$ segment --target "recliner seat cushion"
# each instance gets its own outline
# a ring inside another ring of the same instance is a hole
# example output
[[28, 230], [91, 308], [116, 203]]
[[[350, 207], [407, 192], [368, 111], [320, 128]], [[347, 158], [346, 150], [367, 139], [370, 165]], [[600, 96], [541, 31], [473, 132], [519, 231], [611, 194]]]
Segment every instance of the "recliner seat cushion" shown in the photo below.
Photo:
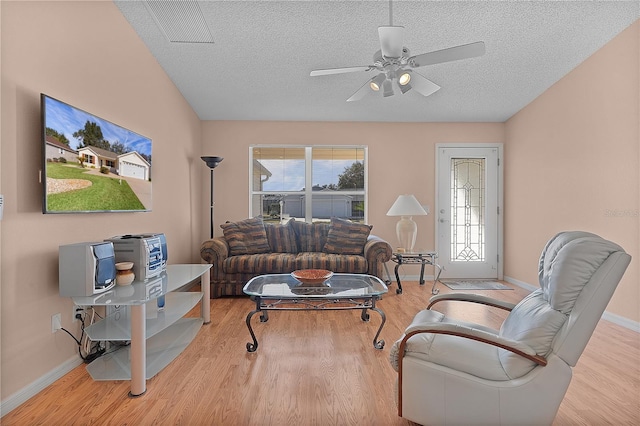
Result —
[[[413, 336], [406, 342], [405, 351], [405, 357], [413, 357], [461, 371], [488, 380], [505, 381], [510, 379], [502, 366], [499, 356], [499, 348], [480, 342], [455, 336], [440, 334], [422, 333]], [[422, 310], [416, 315], [408, 328], [422, 324], [444, 322], [456, 324], [461, 326], [484, 330], [493, 334], [497, 334], [497, 330], [466, 322], [448, 319], [441, 313], [434, 310]], [[391, 363], [397, 371], [397, 361], [399, 345], [404, 335], [391, 347], [390, 358]]]

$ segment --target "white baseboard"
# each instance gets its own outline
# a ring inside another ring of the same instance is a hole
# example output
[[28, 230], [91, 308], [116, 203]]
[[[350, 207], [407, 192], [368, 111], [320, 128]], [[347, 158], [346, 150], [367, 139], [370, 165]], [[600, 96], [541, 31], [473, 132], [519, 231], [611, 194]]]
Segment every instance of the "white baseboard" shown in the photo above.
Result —
[[524, 282], [511, 277], [505, 276], [504, 277], [504, 281], [505, 281], [512, 284], [530, 291], [533, 291], [539, 288], [539, 286], [534, 286]]
[[602, 318], [616, 324], [636, 332], [640, 334], [640, 322], [636, 322], [620, 316], [606, 311], [603, 314]]
[[[615, 314], [605, 311], [602, 316], [602, 318], [615, 324], [639, 333], [640, 333], [640, 322], [633, 321]], [[504, 280], [519, 287], [526, 289], [530, 291], [533, 291], [539, 288], [538, 286], [533, 286], [529, 284], [510, 277], [505, 276]]]
[[22, 404], [71, 371], [79, 365], [83, 363], [82, 359], [76, 355], [38, 379], [0, 402], [0, 417], [4, 416]]

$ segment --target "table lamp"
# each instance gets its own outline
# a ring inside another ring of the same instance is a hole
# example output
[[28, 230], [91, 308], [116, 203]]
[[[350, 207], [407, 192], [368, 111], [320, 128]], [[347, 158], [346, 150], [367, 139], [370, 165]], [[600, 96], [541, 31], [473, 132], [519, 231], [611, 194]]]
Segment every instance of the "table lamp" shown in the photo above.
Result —
[[426, 215], [428, 214], [415, 197], [414, 195], [405, 194], [398, 197], [387, 213], [387, 216], [401, 216], [401, 219], [397, 222], [396, 229], [397, 237], [401, 248], [408, 252], [412, 252], [415, 244], [417, 233], [417, 224], [412, 220], [412, 216], [417, 215]]

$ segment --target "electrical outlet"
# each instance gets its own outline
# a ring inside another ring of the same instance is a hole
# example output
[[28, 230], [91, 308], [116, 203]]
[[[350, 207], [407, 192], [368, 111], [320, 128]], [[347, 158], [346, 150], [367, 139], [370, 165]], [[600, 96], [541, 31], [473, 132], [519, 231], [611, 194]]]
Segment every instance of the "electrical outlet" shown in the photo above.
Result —
[[81, 314], [79, 315], [84, 315], [84, 308], [85, 307], [74, 304], [72, 306], [72, 323], [74, 323], [78, 321], [78, 318], [76, 318], [76, 315]]
[[51, 329], [52, 333], [54, 333], [58, 330], [62, 328], [61, 321], [61, 313], [57, 313], [51, 316]]

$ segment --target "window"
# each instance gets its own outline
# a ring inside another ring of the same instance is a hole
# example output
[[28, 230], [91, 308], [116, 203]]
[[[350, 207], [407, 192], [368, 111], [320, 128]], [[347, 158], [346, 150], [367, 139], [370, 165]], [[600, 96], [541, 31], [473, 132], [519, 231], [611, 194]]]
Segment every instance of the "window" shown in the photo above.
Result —
[[250, 150], [250, 171], [251, 217], [262, 215], [265, 221], [282, 221], [291, 217], [308, 222], [328, 220], [332, 217], [339, 217], [358, 222], [366, 222], [366, 181], [367, 177], [366, 146], [252, 146]]

